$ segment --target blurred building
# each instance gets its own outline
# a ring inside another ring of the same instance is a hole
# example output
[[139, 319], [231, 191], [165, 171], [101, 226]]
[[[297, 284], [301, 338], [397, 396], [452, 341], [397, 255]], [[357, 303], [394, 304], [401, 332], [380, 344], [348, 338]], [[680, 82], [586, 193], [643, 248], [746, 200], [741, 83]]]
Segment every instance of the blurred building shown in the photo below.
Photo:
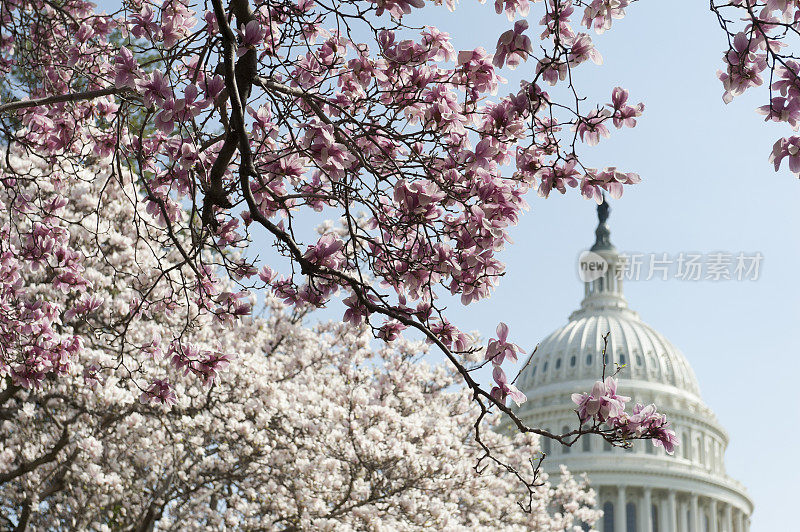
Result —
[[[602, 532], [748, 532], [753, 505], [743, 485], [726, 474], [724, 459], [728, 436], [709, 407], [702, 401], [696, 376], [684, 355], [658, 332], [644, 322], [628, 305], [623, 293], [622, 273], [624, 260], [611, 243], [607, 224], [609, 208], [606, 202], [598, 208], [599, 220], [592, 254], [583, 254], [585, 289], [580, 308], [570, 315], [568, 323], [545, 338], [518, 379], [518, 387], [529, 397], [518, 413], [527, 423], [556, 432], [566, 432], [575, 427], [577, 419], [571, 393], [589, 391], [603, 372], [603, 336], [610, 332], [606, 354], [607, 369], [613, 372], [617, 365], [624, 366], [618, 374], [620, 395], [632, 396], [632, 402], [654, 403], [670, 420], [681, 441], [673, 457], [644, 440], [636, 440], [631, 449], [613, 448], [598, 436], [583, 436], [570, 448], [548, 440], [542, 443], [548, 458], [542, 466], [547, 473], [558, 475], [559, 464], [564, 464], [574, 473], [587, 472], [605, 516], [597, 526]], [[597, 268], [595, 263], [605, 263], [604, 268]]]

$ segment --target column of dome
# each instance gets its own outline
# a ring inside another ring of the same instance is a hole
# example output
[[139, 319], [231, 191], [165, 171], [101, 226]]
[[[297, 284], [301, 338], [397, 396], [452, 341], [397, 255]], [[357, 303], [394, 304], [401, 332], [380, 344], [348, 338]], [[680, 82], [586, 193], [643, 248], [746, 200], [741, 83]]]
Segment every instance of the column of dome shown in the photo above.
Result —
[[596, 527], [599, 532], [690, 532], [697, 531], [720, 532], [746, 532], [749, 528], [749, 510], [725, 500], [690, 492], [647, 485], [621, 484], [597, 487], [599, 504], [604, 513], [603, 517]]

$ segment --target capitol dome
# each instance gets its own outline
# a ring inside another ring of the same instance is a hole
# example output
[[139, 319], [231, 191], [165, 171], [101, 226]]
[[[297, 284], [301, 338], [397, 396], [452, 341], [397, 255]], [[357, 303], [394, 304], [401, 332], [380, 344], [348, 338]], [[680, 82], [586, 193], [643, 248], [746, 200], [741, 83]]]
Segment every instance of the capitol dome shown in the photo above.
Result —
[[568, 323], [542, 340], [518, 379], [518, 387], [528, 398], [517, 413], [527, 423], [555, 432], [565, 432], [574, 429], [577, 419], [570, 394], [590, 390], [603, 373], [604, 336], [609, 335], [605, 355], [606, 375], [617, 370], [620, 393], [632, 397], [632, 403], [655, 403], [668, 417], [681, 441], [673, 456], [648, 441], [637, 440], [630, 449], [614, 448], [597, 436], [583, 436], [571, 447], [561, 446], [545, 439], [542, 447], [548, 457], [543, 463], [544, 472], [557, 475], [561, 463], [575, 473], [587, 472], [605, 515], [597, 527], [603, 532], [747, 532], [753, 505], [743, 486], [726, 474], [723, 460], [729, 437], [708, 406], [702, 401], [696, 376], [684, 355], [629, 307], [623, 293], [624, 260], [611, 243], [607, 221], [609, 209], [606, 203], [598, 207], [599, 220], [594, 247], [581, 258], [603, 264], [584, 284], [584, 297], [579, 309], [570, 315]]
[[[612, 368], [614, 363], [626, 366], [620, 376], [625, 379], [635, 380], [639, 386], [645, 383], [653, 385], [653, 389], [678, 389], [699, 399], [699, 388], [695, 375], [683, 355], [662, 335], [641, 320], [638, 314], [628, 309], [582, 309], [574, 313], [567, 324], [549, 335], [539, 344], [534, 369], [522, 375], [524, 387], [554, 386], [559, 383], [580, 380], [595, 381], [602, 372], [603, 363], [602, 354], [605, 334], [610, 332], [607, 351], [607, 364]], [[624, 299], [619, 295], [622, 304]]]

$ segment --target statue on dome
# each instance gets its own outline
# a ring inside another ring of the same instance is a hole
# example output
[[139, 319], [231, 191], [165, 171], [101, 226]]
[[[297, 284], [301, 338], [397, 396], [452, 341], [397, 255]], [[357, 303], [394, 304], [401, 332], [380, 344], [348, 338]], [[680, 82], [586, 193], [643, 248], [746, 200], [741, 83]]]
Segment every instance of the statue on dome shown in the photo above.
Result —
[[603, 202], [597, 206], [598, 221], [599, 220], [597, 228], [595, 232], [596, 236], [595, 244], [592, 246], [591, 251], [608, 250], [613, 250], [614, 248], [610, 241], [610, 231], [606, 223], [610, 213], [610, 207], [606, 198], [603, 194]]
[[605, 224], [609, 216], [610, 211], [610, 207], [607, 200], [603, 194], [603, 202], [598, 205], [597, 209], [599, 221], [600, 224]]

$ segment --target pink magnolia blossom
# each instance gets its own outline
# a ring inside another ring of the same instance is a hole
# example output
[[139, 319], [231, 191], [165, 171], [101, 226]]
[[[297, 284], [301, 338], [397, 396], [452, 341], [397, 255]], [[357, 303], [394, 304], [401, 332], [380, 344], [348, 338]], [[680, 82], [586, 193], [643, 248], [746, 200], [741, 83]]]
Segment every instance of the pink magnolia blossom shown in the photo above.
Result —
[[630, 0], [594, 0], [585, 7], [583, 18], [581, 22], [587, 29], [594, 29], [597, 34], [601, 34], [611, 28], [613, 19], [620, 19], [624, 18], [625, 14], [624, 8], [628, 7]]
[[733, 40], [733, 46], [725, 56], [724, 59], [728, 67], [726, 72], [718, 71], [718, 76], [725, 88], [723, 99], [726, 103], [730, 103], [734, 97], [741, 94], [749, 88], [764, 83], [759, 73], [767, 68], [767, 59], [765, 55], [758, 52], [758, 42], [754, 40], [744, 32], [739, 32]]
[[344, 247], [344, 243], [334, 234], [328, 233], [320, 238], [317, 243], [309, 248], [304, 255], [305, 258], [312, 262], [321, 266], [327, 266], [333, 268], [338, 268], [343, 259], [341, 251]]
[[409, 183], [403, 179], [396, 184], [394, 192], [394, 198], [395, 202], [411, 215], [428, 219], [433, 219], [438, 217], [441, 213], [438, 203], [446, 196], [433, 182], [416, 181]]
[[517, 353], [525, 353], [518, 345], [507, 341], [509, 329], [506, 324], [501, 322], [496, 329], [497, 339], [493, 339], [489, 341], [485, 356], [485, 359], [492, 362], [496, 366], [502, 365], [506, 358], [514, 362], [517, 362]]
[[619, 441], [625, 442], [631, 439], [642, 438], [648, 438], [652, 440], [654, 446], [662, 446], [668, 454], [673, 454], [675, 448], [680, 442], [665, 415], [657, 413], [656, 406], [652, 404], [645, 406], [641, 404], [635, 404], [631, 414], [625, 412], [626, 403], [630, 401], [629, 397], [617, 395], [617, 381], [612, 377], [608, 377], [603, 381], [597, 381], [590, 392], [581, 394], [576, 393], [572, 395], [572, 401], [579, 407], [576, 411], [582, 424], [594, 419], [597, 423], [603, 423], [613, 431], [613, 437]]
[[644, 104], [640, 103], [635, 106], [628, 105], [627, 102], [629, 96], [628, 91], [620, 87], [616, 87], [612, 92], [612, 103], [607, 105], [612, 109], [613, 115], [613, 122], [616, 128], [620, 128], [624, 126], [632, 128], [636, 126], [636, 118], [642, 115], [644, 108]]
[[384, 11], [388, 11], [395, 18], [400, 19], [405, 14], [409, 14], [413, 8], [422, 8], [424, 5], [424, 0], [373, 0], [377, 5], [376, 15], [381, 16]]
[[523, 18], [528, 16], [530, 9], [530, 5], [529, 0], [495, 0], [495, 10], [497, 14], [505, 13], [509, 21], [512, 21], [517, 13]]
[[773, 163], [776, 171], [780, 168], [783, 159], [788, 157], [790, 171], [794, 173], [800, 173], [800, 137], [796, 136], [779, 139], [774, 145], [769, 161]]
[[120, 88], [125, 87], [136, 88], [136, 82], [141, 75], [141, 73], [138, 62], [134, 57], [133, 53], [127, 47], [121, 47], [114, 64], [115, 72], [115, 86]]
[[524, 20], [520, 20], [515, 23], [514, 28], [503, 33], [498, 40], [496, 51], [494, 55], [493, 63], [495, 67], [501, 68], [505, 65], [514, 70], [521, 62], [526, 60], [533, 50], [530, 38], [522, 33], [528, 28], [528, 23]]
[[198, 21], [193, 17], [193, 10], [188, 7], [185, 0], [165, 0], [162, 6], [161, 13], [161, 18], [160, 33], [165, 48], [169, 49], [173, 48], [178, 41], [188, 36]]
[[590, 146], [598, 145], [601, 137], [606, 138], [610, 138], [610, 133], [605, 124], [609, 117], [608, 110], [597, 111], [599, 110], [594, 110], [585, 117], [581, 119], [574, 129], [576, 130], [581, 140]]
[[757, 112], [766, 116], [765, 121], [786, 122], [796, 131], [800, 125], [800, 100], [796, 97], [787, 98], [781, 97], [775, 97], [770, 101], [769, 105], [765, 105], [758, 108]]
[[[342, 301], [347, 308], [344, 314], [343, 321], [348, 322], [354, 325], [361, 325], [370, 314], [370, 312], [367, 308], [358, 298], [355, 294], [351, 294]], [[371, 294], [367, 296], [370, 301], [374, 302], [378, 299]]]
[[136, 87], [144, 99], [145, 103], [149, 107], [156, 105], [160, 105], [171, 97], [172, 92], [167, 79], [161, 71], [155, 70], [150, 75], [136, 81]]
[[603, 422], [619, 417], [623, 412], [625, 407], [625, 403], [631, 400], [625, 396], [619, 396], [616, 394], [617, 382], [613, 377], [608, 377], [603, 381], [597, 381], [594, 385], [590, 393], [572, 394], [571, 399], [578, 407], [577, 412], [582, 423], [594, 417]]
[[636, 404], [631, 415], [623, 414], [613, 420], [612, 424], [618, 435], [624, 439], [646, 437], [650, 437], [654, 446], [664, 448], [667, 453], [673, 454], [675, 446], [680, 445], [680, 441], [673, 430], [669, 428], [670, 423], [663, 414], [658, 414], [654, 404], [646, 405]]
[[474, 86], [473, 94], [485, 93], [496, 94], [498, 85], [502, 79], [494, 73], [494, 67], [490, 61], [491, 57], [482, 46], [470, 51], [459, 51], [457, 58], [457, 63], [463, 69], [468, 80], [470, 80]]
[[400, 338], [402, 331], [408, 327], [399, 322], [390, 320], [381, 326], [377, 336], [386, 341], [391, 342]]
[[557, 4], [552, 0], [548, 0], [550, 5], [545, 15], [538, 23], [546, 28], [541, 35], [542, 39], [557, 35], [560, 39], [571, 40], [575, 35], [570, 22], [574, 9], [571, 0]]
[[74, 316], [87, 314], [96, 310], [102, 306], [104, 302], [104, 298], [96, 295], [85, 295], [66, 311], [63, 318], [65, 322], [71, 320]]
[[667, 428], [669, 424], [668, 422], [659, 427], [651, 428], [652, 440], [654, 446], [659, 447], [663, 447], [668, 454], [674, 454], [675, 447], [681, 445], [681, 442], [674, 430]]
[[495, 385], [491, 390], [489, 395], [502, 404], [505, 404], [506, 398], [510, 398], [519, 406], [527, 400], [526, 396], [512, 384], [508, 382], [507, 376], [499, 366], [494, 366], [493, 371], [493, 377]]
[[144, 404], [153, 403], [159, 403], [169, 405], [176, 404], [177, 399], [168, 380], [155, 379], [149, 388], [141, 394], [139, 401]]
[[260, 23], [256, 20], [252, 20], [245, 25], [244, 31], [240, 30], [237, 30], [240, 39], [237, 51], [237, 55], [240, 56], [244, 55], [248, 50], [256, 48], [262, 43], [266, 35], [266, 31], [262, 28]]
[[155, 20], [155, 14], [149, 4], [141, 3], [134, 6], [137, 8], [130, 16], [128, 20], [131, 34], [135, 37], [140, 39], [142, 38], [154, 40], [160, 35], [160, 26]]
[[588, 60], [598, 65], [602, 64], [602, 57], [595, 47], [589, 35], [582, 33], [578, 33], [572, 40], [570, 50], [569, 61], [571, 65], [576, 66]]
[[577, 167], [577, 160], [571, 158], [562, 165], [558, 165], [552, 168], [542, 168], [539, 173], [539, 177], [541, 181], [538, 192], [541, 197], [548, 197], [550, 191], [554, 188], [562, 194], [566, 193], [566, 187], [577, 187], [580, 173]]

